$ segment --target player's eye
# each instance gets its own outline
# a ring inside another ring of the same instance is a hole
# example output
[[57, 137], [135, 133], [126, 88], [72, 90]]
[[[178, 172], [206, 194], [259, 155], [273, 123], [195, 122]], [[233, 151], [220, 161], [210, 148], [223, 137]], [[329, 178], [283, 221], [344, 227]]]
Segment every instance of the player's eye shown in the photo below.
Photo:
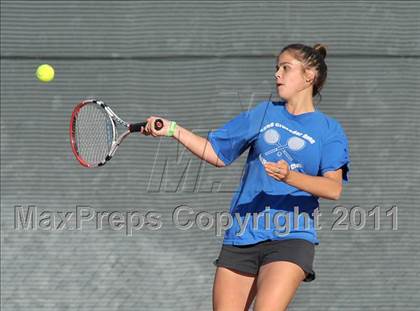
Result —
[[[281, 67], [285, 70], [288, 70], [290, 68], [286, 65], [284, 65]], [[277, 65], [276, 67], [275, 67], [276, 72], [277, 71], [281, 68]]]

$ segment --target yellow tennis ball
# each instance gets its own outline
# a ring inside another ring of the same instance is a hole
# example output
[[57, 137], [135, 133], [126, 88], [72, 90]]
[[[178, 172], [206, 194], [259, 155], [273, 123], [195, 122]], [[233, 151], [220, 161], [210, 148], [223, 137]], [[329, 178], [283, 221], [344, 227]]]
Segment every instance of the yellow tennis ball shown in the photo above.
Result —
[[39, 66], [36, 71], [36, 75], [39, 80], [43, 82], [49, 82], [53, 80], [55, 74], [54, 69], [51, 65], [47, 64], [43, 64]]

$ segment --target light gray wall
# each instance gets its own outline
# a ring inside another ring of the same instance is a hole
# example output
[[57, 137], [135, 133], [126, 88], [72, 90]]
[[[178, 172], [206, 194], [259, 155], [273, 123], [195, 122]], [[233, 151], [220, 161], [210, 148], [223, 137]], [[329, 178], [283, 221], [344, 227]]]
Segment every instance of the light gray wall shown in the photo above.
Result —
[[[176, 158], [183, 150], [173, 141], [131, 136], [108, 166], [97, 170], [84, 170], [74, 160], [68, 141], [69, 116], [74, 105], [86, 97], [100, 97], [128, 121], [139, 121], [152, 114], [175, 120], [184, 127], [205, 134], [274, 92], [273, 71], [276, 53], [289, 43], [300, 42], [312, 45], [320, 41], [328, 46], [328, 79], [319, 109], [341, 121], [350, 140], [351, 180], [339, 202], [321, 201], [321, 226], [315, 262], [316, 281], [301, 286], [289, 310], [415, 310], [419, 306], [420, 246], [419, 168], [416, 161], [419, 151], [419, 107], [420, 3], [416, 1], [329, 1], [233, 2], [47, 1], [1, 1], [1, 234], [2, 310], [210, 310], [214, 267], [212, 263], [221, 248], [222, 237], [195, 227], [186, 232], [176, 228], [170, 217], [178, 205], [189, 205], [196, 213], [207, 211], [213, 214], [228, 210], [231, 196], [239, 180], [246, 153], [229, 168], [215, 169], [185, 152], [178, 164]], [[14, 230], [14, 208], [18, 206], [36, 205], [39, 211], [74, 211], [78, 205], [89, 206], [99, 212], [155, 211], [161, 214], [162, 228], [156, 232], [144, 228], [130, 236], [106, 226], [99, 232], [91, 222], [79, 230]], [[379, 204], [381, 228], [375, 232], [373, 216], [369, 216], [363, 230], [332, 231], [331, 227], [340, 217], [332, 212], [337, 204], [349, 209], [359, 205], [366, 213]], [[51, 63], [56, 71], [56, 79], [47, 85], [37, 81], [33, 73], [40, 63]], [[398, 206], [398, 230], [391, 230], [391, 217], [384, 215], [394, 205]], [[157, 191], [166, 162], [168, 187]], [[174, 191], [189, 161], [184, 186]], [[213, 183], [222, 187], [219, 193], [210, 190]], [[201, 185], [194, 191], [197, 176], [201, 176]]]

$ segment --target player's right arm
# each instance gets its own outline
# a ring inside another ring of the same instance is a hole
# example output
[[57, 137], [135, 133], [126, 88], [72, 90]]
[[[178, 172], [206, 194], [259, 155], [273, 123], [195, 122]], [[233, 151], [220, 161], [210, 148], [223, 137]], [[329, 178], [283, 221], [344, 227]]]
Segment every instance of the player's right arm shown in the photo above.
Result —
[[205, 161], [217, 167], [224, 167], [225, 165], [221, 159], [217, 155], [209, 141], [207, 139], [195, 134], [192, 132], [178, 125], [177, 125], [173, 137], [186, 147], [189, 150], [194, 154]]
[[[218, 157], [211, 144], [207, 139], [193, 133], [177, 124], [175, 130], [172, 137], [176, 139], [195, 155], [201, 159], [217, 167], [224, 167], [225, 163]], [[155, 129], [151, 125], [157, 117], [156, 116], [152, 116], [147, 119], [148, 122], [145, 129], [144, 128], [143, 134], [147, 135], [151, 135], [155, 137], [162, 136], [166, 136], [169, 129], [170, 121], [163, 118], [159, 117], [163, 122], [163, 127], [160, 131]]]

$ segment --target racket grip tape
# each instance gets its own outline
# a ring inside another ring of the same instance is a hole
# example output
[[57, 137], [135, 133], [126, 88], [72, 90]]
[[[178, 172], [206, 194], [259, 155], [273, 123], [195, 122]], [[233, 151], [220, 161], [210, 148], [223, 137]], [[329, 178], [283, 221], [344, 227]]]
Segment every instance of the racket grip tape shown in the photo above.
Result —
[[[143, 128], [147, 125], [147, 122], [141, 122], [139, 123], [130, 124], [129, 127], [129, 131], [132, 132], [141, 132]], [[160, 119], [156, 119], [154, 123], [154, 128], [157, 130], [159, 130], [163, 128], [163, 121]]]

